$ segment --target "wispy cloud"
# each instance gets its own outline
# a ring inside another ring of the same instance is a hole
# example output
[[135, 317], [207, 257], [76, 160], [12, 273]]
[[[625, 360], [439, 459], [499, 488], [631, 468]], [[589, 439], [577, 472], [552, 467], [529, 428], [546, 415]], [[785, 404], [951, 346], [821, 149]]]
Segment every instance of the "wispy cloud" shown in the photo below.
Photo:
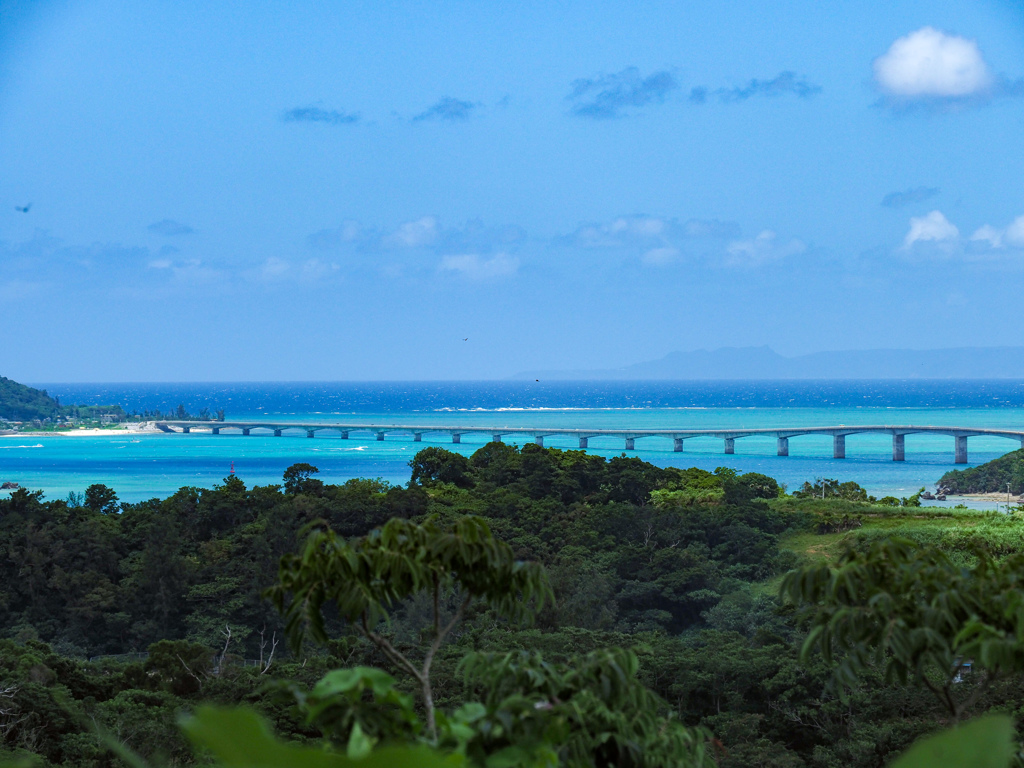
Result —
[[726, 248], [726, 265], [731, 266], [755, 266], [802, 253], [806, 250], [805, 244], [797, 239], [791, 239], [782, 243], [774, 231], [766, 229], [762, 231], [755, 237], [751, 239], [731, 241]]
[[[670, 248], [678, 250], [685, 241], [720, 240], [738, 237], [741, 228], [735, 223], [716, 220], [692, 219], [682, 222], [676, 219], [638, 214], [618, 217], [608, 222], [583, 224], [569, 236], [557, 239], [563, 244], [587, 248], [633, 248], [646, 254], [659, 249]], [[668, 251], [657, 251], [663, 261]], [[652, 262], [658, 259], [653, 256], [646, 261]]]
[[629, 67], [617, 73], [602, 75], [595, 78], [575, 80], [571, 85], [571, 90], [566, 99], [572, 103], [571, 113], [580, 117], [595, 119], [608, 119], [622, 117], [626, 110], [664, 102], [668, 95], [679, 87], [678, 83], [672, 73], [666, 70], [657, 71], [643, 78], [637, 67]]
[[680, 258], [681, 252], [678, 248], [671, 246], [663, 246], [650, 249], [642, 255], [641, 259], [646, 265], [659, 266], [670, 264]]
[[312, 106], [308, 107], [299, 107], [286, 111], [283, 116], [284, 122], [305, 122], [322, 123], [330, 125], [350, 125], [359, 122], [361, 118], [358, 113], [351, 113], [334, 110], [328, 110], [320, 107]]
[[435, 216], [424, 216], [400, 224], [395, 229], [381, 231], [359, 229], [357, 224], [350, 222], [343, 226], [343, 232], [332, 230], [321, 231], [313, 236], [317, 246], [340, 245], [342, 241], [352, 243], [358, 251], [369, 253], [431, 250], [435, 254], [458, 252], [485, 253], [506, 252], [518, 246], [526, 237], [525, 231], [516, 225], [488, 226], [483, 221], [476, 219], [452, 226], [443, 226]]
[[438, 268], [440, 272], [454, 273], [472, 280], [487, 280], [510, 276], [518, 270], [519, 264], [518, 259], [503, 253], [499, 253], [488, 259], [476, 254], [447, 255], [443, 257]]
[[423, 112], [414, 116], [412, 120], [416, 122], [431, 120], [454, 121], [467, 121], [479, 104], [450, 97], [444, 97]]
[[913, 204], [924, 202], [939, 194], [940, 189], [932, 187], [917, 187], [906, 191], [889, 193], [882, 199], [881, 204], [883, 207], [900, 208]]
[[147, 230], [152, 233], [164, 236], [177, 236], [189, 234], [194, 232], [193, 228], [180, 222], [170, 219], [164, 219], [147, 226]]
[[1024, 97], [1024, 78], [1012, 81], [1003, 76], [994, 74], [984, 58], [977, 41], [926, 26], [894, 41], [887, 51], [873, 61], [873, 73], [876, 86], [883, 95], [883, 104], [898, 109], [918, 107], [947, 111], [985, 103], [996, 97]]
[[438, 223], [435, 217], [427, 216], [416, 220], [403, 223], [393, 232], [383, 238], [382, 243], [385, 247], [394, 248], [419, 248], [433, 244], [438, 239]]
[[688, 99], [693, 103], [702, 104], [714, 99], [724, 103], [742, 102], [754, 97], [776, 97], [784, 95], [793, 95], [799, 98], [809, 98], [821, 92], [821, 87], [808, 81], [805, 77], [790, 71], [784, 71], [771, 80], [752, 79], [745, 86], [739, 87], [711, 89], [703, 86], [698, 86], [691, 89]]
[[715, 238], [719, 239], [734, 238], [740, 234], [740, 226], [734, 222], [722, 221], [715, 219], [689, 219], [682, 225], [686, 236], [692, 238]]
[[803, 251], [805, 246], [798, 239], [780, 242], [773, 231], [767, 230], [757, 237], [747, 240], [740, 240], [741, 229], [737, 223], [712, 219], [678, 219], [644, 215], [631, 215], [616, 218], [604, 223], [582, 224], [573, 234], [555, 239], [555, 244], [565, 247], [603, 251], [637, 260], [645, 266], [658, 267], [670, 265], [685, 260], [699, 259], [713, 265], [755, 265]]
[[345, 221], [338, 227], [320, 230], [311, 234], [307, 238], [307, 244], [312, 248], [320, 250], [331, 250], [339, 248], [345, 244], [357, 241], [363, 233], [357, 221]]
[[260, 265], [243, 273], [243, 277], [252, 282], [265, 283], [275, 283], [294, 282], [310, 284], [319, 282], [339, 273], [341, 267], [337, 264], [323, 261], [319, 259], [310, 259], [298, 262], [294, 262], [277, 257], [269, 257]]

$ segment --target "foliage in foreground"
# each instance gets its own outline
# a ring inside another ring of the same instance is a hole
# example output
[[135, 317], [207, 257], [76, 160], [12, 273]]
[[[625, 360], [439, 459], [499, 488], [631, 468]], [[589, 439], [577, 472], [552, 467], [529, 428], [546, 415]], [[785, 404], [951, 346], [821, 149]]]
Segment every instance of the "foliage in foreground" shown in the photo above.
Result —
[[[413, 460], [414, 482], [404, 489], [369, 479], [330, 485], [309, 465], [290, 467], [281, 486], [249, 488], [235, 476], [212, 490], [183, 489], [169, 499], [124, 505], [102, 485], [61, 502], [23, 491], [0, 503], [0, 652], [0, 684], [14, 689], [0, 755], [27, 750], [53, 765], [105, 768], [118, 764], [96, 737], [96, 725], [156, 764], [199, 762], [174, 726], [176, 712], [247, 703], [290, 745], [332, 746], [338, 754], [434, 739], [426, 726], [422, 687], [408, 669], [329, 608], [324, 617], [325, 645], [308, 644], [295, 655], [281, 642], [268, 669], [265, 664], [285, 625], [261, 595], [301, 528], [322, 519], [356, 555], [406, 550], [360, 544], [375, 527], [407, 532], [428, 523], [450, 533], [467, 515], [481, 518], [517, 561], [543, 563], [553, 595], [528, 629], [487, 599], [475, 599], [443, 638], [430, 668], [439, 749], [479, 761], [497, 757], [511, 711], [516, 733], [594, 731], [626, 745], [650, 713], [646, 706], [598, 709], [602, 696], [591, 697], [599, 669], [629, 690], [656, 695], [656, 718], [677, 734], [712, 730], [723, 748], [713, 750], [722, 768], [871, 768], [888, 763], [920, 735], [935, 730], [950, 713], [921, 686], [885, 681], [884, 669], [871, 664], [858, 672], [858, 684], [837, 697], [830, 668], [813, 649], [801, 660], [802, 618], [774, 597], [775, 580], [805, 552], [814, 560], [821, 545], [864, 552], [895, 532], [912, 538], [919, 549], [933, 544], [961, 568], [973, 564], [968, 545], [985, 545], [998, 561], [1024, 547], [1020, 521], [1011, 516], [882, 506], [843, 498], [781, 498], [775, 481], [762, 475], [659, 468], [625, 455], [608, 461], [582, 452], [491, 444], [469, 457], [430, 447]], [[445, 579], [435, 612], [431, 588], [382, 605], [388, 616], [372, 629], [419, 669], [434, 639], [434, 615], [447, 627], [465, 597], [454, 580]], [[1022, 675], [1010, 673], [991, 679], [977, 673], [954, 685], [959, 700], [976, 699], [963, 718], [1024, 703]], [[526, 670], [507, 688], [488, 682], [487, 669]], [[80, 656], [147, 650], [150, 657], [87, 662]]]
[[[318, 683], [309, 694], [294, 691], [305, 720], [354, 755], [367, 753], [375, 743], [419, 741], [450, 748], [476, 765], [654, 766], [702, 766], [707, 733], [685, 727], [667, 714], [667, 706], [638, 680], [639, 664], [635, 653], [618, 649], [599, 650], [560, 665], [548, 663], [537, 653], [469, 654], [462, 663], [467, 690], [483, 695], [481, 701], [468, 700], [451, 713], [436, 712], [430, 668], [440, 647], [476, 599], [487, 605], [495, 616], [520, 621], [532, 617], [552, 595], [545, 573], [535, 564], [517, 561], [508, 545], [494, 537], [484, 519], [467, 517], [443, 527], [431, 518], [419, 524], [398, 518], [350, 543], [330, 531], [312, 530], [301, 553], [282, 558], [279, 584], [269, 591], [287, 620], [286, 631], [297, 649], [308, 631], [319, 643], [329, 641], [324, 612], [329, 605], [390, 661], [419, 684], [426, 722], [421, 724], [411, 697], [398, 693], [392, 678], [375, 669], [335, 670]], [[378, 630], [398, 605], [421, 594], [429, 601], [431, 612], [419, 665]], [[450, 593], [455, 593], [457, 606], [450, 617], [441, 615]], [[361, 711], [367, 693], [373, 698], [369, 716]]]

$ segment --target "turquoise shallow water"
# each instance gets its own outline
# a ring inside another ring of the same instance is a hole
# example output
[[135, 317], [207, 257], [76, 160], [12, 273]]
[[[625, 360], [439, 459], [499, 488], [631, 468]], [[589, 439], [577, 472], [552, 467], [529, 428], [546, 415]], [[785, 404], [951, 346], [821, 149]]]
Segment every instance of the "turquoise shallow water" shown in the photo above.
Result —
[[[497, 384], [313, 385], [47, 385], [63, 402], [121, 402], [128, 408], [171, 408], [181, 401], [190, 409], [226, 407], [228, 419], [262, 418], [295, 421], [354, 421], [502, 427], [711, 428], [765, 428], [862, 424], [943, 425], [1024, 429], [1024, 387], [1019, 382], [985, 383], [980, 396], [978, 382], [910, 383], [847, 382], [839, 390], [812, 383], [721, 383], [694, 383], [568, 384], [539, 393], [525, 384]], [[381, 441], [355, 433], [344, 442], [336, 433], [322, 433], [312, 440], [303, 436], [121, 434], [100, 437], [20, 436], [0, 438], [0, 480], [13, 480], [55, 498], [97, 482], [112, 486], [126, 502], [164, 496], [184, 485], [210, 487], [222, 481], [232, 466], [247, 484], [279, 483], [285, 467], [300, 461], [317, 465], [324, 480], [336, 483], [352, 477], [378, 477], [398, 484], [409, 480], [408, 462], [418, 448], [437, 445], [468, 454], [487, 442], [485, 435], [463, 435], [461, 445], [452, 445], [448, 436], [425, 435], [421, 444], [402, 434]], [[736, 454], [725, 456], [721, 439], [687, 439], [684, 453], [673, 453], [670, 440], [655, 438], [637, 439], [634, 455], [662, 466], [714, 468], [721, 466], [771, 475], [793, 488], [818, 476], [857, 481], [875, 495], [908, 495], [954, 468], [952, 437], [908, 434], [905, 463], [891, 461], [891, 438], [880, 434], [847, 436], [847, 459], [832, 460], [830, 436], [792, 437], [789, 457], [776, 457], [775, 439], [752, 437], [736, 440]], [[968, 440], [971, 466], [1021, 447], [1015, 440], [977, 437]], [[621, 439], [592, 438], [589, 452], [611, 457], [623, 451]], [[548, 437], [546, 446], [576, 449], [575, 440]]]

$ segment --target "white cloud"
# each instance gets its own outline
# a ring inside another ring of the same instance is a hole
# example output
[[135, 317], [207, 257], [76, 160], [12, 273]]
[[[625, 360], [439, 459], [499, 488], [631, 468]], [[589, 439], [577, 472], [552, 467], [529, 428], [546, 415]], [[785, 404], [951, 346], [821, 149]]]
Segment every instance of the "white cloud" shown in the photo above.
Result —
[[1005, 240], [1012, 245], [1024, 247], [1024, 215], [1017, 217], [1009, 226], [1005, 232]]
[[654, 238], [663, 239], [669, 227], [669, 222], [660, 218], [643, 216], [618, 217], [607, 224], [598, 224], [586, 225], [577, 230], [574, 237], [578, 244], [584, 247], [617, 247]]
[[398, 247], [413, 248], [425, 246], [434, 242], [438, 235], [437, 221], [434, 217], [428, 216], [417, 220], [404, 223], [393, 233], [384, 238], [384, 245], [391, 247]]
[[993, 85], [993, 77], [975, 41], [945, 33], [930, 26], [926, 26], [894, 41], [887, 52], [874, 61], [874, 76], [879, 87], [888, 95], [902, 99], [961, 99], [985, 94]]
[[908, 249], [916, 242], [946, 242], [957, 239], [960, 231], [938, 210], [934, 210], [923, 217], [912, 217], [909, 222], [910, 227], [904, 241], [904, 249]]
[[666, 227], [666, 223], [662, 219], [647, 217], [634, 217], [630, 218], [620, 218], [613, 221], [609, 229], [614, 234], [627, 233], [643, 237], [656, 237], [662, 235]]
[[991, 248], [1001, 248], [1003, 245], [1003, 236], [1004, 232], [986, 224], [975, 231], [971, 237], [971, 241], [988, 242]]
[[991, 248], [1001, 248], [1007, 245], [1014, 247], [1024, 247], [1024, 215], [1018, 217], [1004, 229], [998, 229], [987, 224], [977, 229], [971, 237], [971, 241], [987, 242]]
[[765, 229], [752, 239], [731, 241], [726, 248], [727, 259], [726, 263], [730, 265], [753, 265], [775, 260], [800, 253], [806, 250], [804, 243], [797, 239], [793, 239], [786, 243], [779, 243], [777, 235], [774, 231]]
[[168, 269], [172, 267], [172, 261], [168, 259], [156, 259], [158, 260], [153, 260], [148, 263], [148, 267], [156, 269]]
[[501, 253], [489, 259], [483, 259], [477, 254], [448, 255], [443, 257], [438, 269], [443, 272], [453, 272], [474, 280], [483, 280], [507, 276], [513, 274], [518, 270], [519, 260]]

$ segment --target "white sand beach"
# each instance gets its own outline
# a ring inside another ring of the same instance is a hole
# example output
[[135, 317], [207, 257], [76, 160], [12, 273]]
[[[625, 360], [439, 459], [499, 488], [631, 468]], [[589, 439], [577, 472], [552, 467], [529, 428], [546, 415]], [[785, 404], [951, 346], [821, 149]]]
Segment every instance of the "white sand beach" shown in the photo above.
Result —
[[127, 433], [132, 434], [160, 433], [153, 422], [133, 422], [105, 428], [85, 428], [62, 430], [50, 432], [32, 431], [12, 432], [0, 435], [0, 439], [5, 438], [23, 438], [29, 436], [51, 436], [56, 435], [74, 437], [95, 437], [109, 436], [114, 437], [123, 436]]

